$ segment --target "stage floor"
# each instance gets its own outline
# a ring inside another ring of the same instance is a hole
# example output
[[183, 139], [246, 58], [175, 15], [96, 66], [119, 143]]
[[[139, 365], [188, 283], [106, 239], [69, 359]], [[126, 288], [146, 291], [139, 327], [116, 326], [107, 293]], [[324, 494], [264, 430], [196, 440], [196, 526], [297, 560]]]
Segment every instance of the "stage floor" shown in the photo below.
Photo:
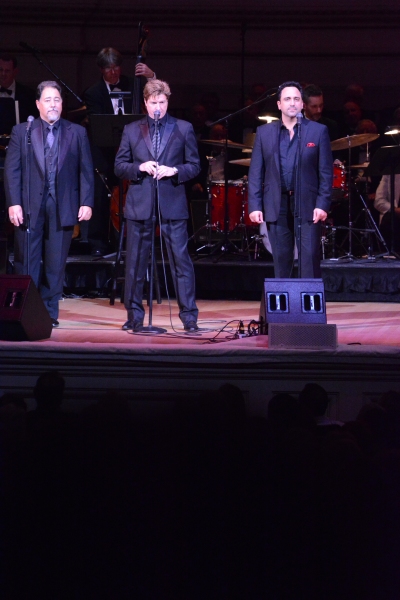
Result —
[[[214, 341], [218, 341], [229, 346], [253, 343], [268, 349], [268, 336], [261, 336], [257, 338], [234, 339], [239, 321], [243, 321], [246, 332], [250, 321], [259, 319], [260, 301], [198, 300], [200, 332], [193, 334], [185, 333], [179, 319], [176, 301], [163, 299], [160, 305], [154, 303], [152, 324], [164, 328], [168, 331], [163, 335], [140, 334], [122, 331], [121, 327], [126, 319], [126, 310], [118, 299], [113, 307], [106, 298], [66, 298], [60, 304], [60, 327], [53, 330], [51, 338], [37, 343], [43, 345], [50, 345], [62, 343], [86, 344], [161, 345], [189, 345], [193, 347], [208, 345]], [[400, 306], [396, 303], [368, 303], [328, 302], [326, 306], [327, 323], [337, 325], [339, 345], [367, 345], [400, 347]], [[148, 324], [148, 313], [144, 325]]]
[[329, 412], [332, 417], [347, 420], [354, 418], [362, 406], [391, 389], [400, 391], [400, 313], [398, 304], [382, 303], [326, 303], [327, 323], [337, 325], [338, 349], [269, 349], [267, 335], [235, 338], [239, 321], [243, 321], [245, 332], [252, 320], [258, 320], [260, 303], [255, 301], [198, 300], [200, 332], [193, 334], [185, 333], [179, 319], [175, 301], [163, 300], [162, 304], [153, 306], [153, 325], [165, 328], [167, 332], [161, 335], [137, 334], [120, 330], [126, 319], [126, 311], [119, 301], [111, 307], [107, 298], [67, 298], [61, 302], [60, 325], [47, 340], [30, 342], [0, 341], [0, 391], [15, 391], [30, 399], [38, 374], [50, 369], [59, 369], [66, 381], [67, 410], [79, 410], [88, 403], [95, 402], [108, 389], [121, 390], [137, 406], [140, 400], [147, 406], [171, 405], [177, 400], [193, 399], [202, 392], [208, 392], [227, 382], [237, 385], [243, 391], [249, 414], [265, 415], [269, 400], [273, 395], [283, 392], [298, 394], [307, 382], [319, 382], [328, 392], [331, 399]]

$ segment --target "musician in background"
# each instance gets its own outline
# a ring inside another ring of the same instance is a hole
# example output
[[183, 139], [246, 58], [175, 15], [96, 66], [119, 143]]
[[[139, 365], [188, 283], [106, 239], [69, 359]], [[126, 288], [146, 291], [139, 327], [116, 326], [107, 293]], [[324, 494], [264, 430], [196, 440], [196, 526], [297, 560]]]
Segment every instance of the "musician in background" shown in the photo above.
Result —
[[[20, 122], [25, 122], [30, 115], [35, 117], [39, 115], [36, 105], [36, 98], [35, 91], [28, 87], [17, 82], [16, 79], [18, 72], [17, 60], [15, 56], [9, 54], [1, 53], [0, 56], [0, 98], [11, 99], [18, 102], [19, 106], [19, 112]], [[1, 114], [0, 116], [0, 134], [10, 134], [12, 126], [15, 125], [15, 120], [6, 131], [5, 126], [1, 121]]]
[[[142, 97], [140, 90], [141, 86], [141, 77], [145, 77], [149, 80], [155, 78], [155, 72], [143, 63], [137, 63], [135, 70], [135, 77], [129, 77], [121, 73], [123, 58], [119, 51], [109, 46], [101, 50], [97, 57], [97, 64], [101, 73], [101, 77], [99, 81], [84, 92], [84, 99], [88, 114], [119, 114], [118, 99], [113, 99], [109, 96], [111, 91], [126, 91], [131, 92], [131, 97], [123, 99], [121, 113], [126, 114], [132, 114], [135, 85], [139, 87], [138, 99]], [[103, 256], [107, 251], [108, 241], [110, 236], [109, 227], [110, 201], [107, 189], [101, 177], [96, 173], [95, 180], [95, 204], [92, 220], [86, 225], [81, 226], [81, 241], [89, 241], [92, 256]], [[93, 161], [95, 169], [106, 181], [109, 189], [113, 188], [119, 183], [113, 172], [115, 153], [114, 148], [100, 148], [91, 144]]]
[[[135, 86], [135, 78], [126, 76], [122, 74], [122, 67], [123, 57], [119, 51], [110, 47], [101, 49], [97, 57], [97, 64], [101, 73], [101, 78], [97, 83], [87, 89], [84, 94], [84, 98], [89, 114], [118, 114], [118, 99], [111, 99], [109, 95], [110, 91], [128, 91], [132, 93], [132, 98], [124, 99], [122, 110], [124, 114], [132, 114], [132, 105]], [[137, 63], [135, 70], [135, 76], [150, 79], [155, 79], [156, 75], [152, 69], [143, 63]]]
[[323, 115], [324, 103], [323, 90], [314, 84], [309, 84], [303, 88], [302, 94], [304, 106], [304, 114], [307, 119], [317, 122], [327, 127], [331, 142], [339, 137], [337, 122]]

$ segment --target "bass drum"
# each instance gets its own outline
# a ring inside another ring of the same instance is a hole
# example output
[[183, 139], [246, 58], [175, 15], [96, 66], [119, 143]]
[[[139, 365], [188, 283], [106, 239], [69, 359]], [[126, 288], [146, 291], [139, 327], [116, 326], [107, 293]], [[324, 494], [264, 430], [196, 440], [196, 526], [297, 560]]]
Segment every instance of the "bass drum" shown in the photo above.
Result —
[[[248, 215], [248, 193], [246, 181], [241, 179], [228, 181], [228, 231], [230, 232], [240, 225], [244, 224], [249, 227], [254, 227], [254, 223], [251, 222]], [[221, 180], [211, 182], [211, 217], [210, 219], [212, 227], [218, 231], [224, 231], [225, 207], [225, 182]]]

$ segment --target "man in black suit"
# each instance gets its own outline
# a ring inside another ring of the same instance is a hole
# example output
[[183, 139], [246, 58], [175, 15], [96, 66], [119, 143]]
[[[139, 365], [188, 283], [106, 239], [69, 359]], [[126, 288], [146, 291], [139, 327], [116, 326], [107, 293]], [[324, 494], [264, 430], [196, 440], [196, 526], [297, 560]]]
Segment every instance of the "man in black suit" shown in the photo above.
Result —
[[[187, 220], [189, 215], [184, 183], [194, 178], [200, 171], [200, 162], [194, 130], [190, 123], [172, 117], [167, 113], [170, 90], [168, 83], [158, 80], [151, 80], [144, 87], [144, 100], [148, 115], [141, 120], [130, 124], [125, 127], [115, 162], [115, 172], [118, 177], [130, 180], [130, 186], [126, 197], [125, 214], [127, 225], [125, 300], [128, 319], [122, 328], [126, 330], [141, 331], [145, 313], [142, 301], [144, 281], [148, 265], [151, 240], [153, 206], [155, 195], [156, 179], [160, 187], [156, 212], [159, 217], [161, 237], [165, 240], [179, 309], [179, 315], [186, 331], [196, 331], [198, 312], [195, 300], [195, 282], [193, 265], [188, 252]], [[159, 137], [156, 141], [156, 119], [159, 126]], [[154, 159], [158, 154], [158, 164]]]
[[[55, 81], [44, 81], [38, 85], [36, 103], [40, 117], [32, 122], [30, 130], [26, 123], [13, 127], [5, 164], [5, 187], [9, 218], [15, 228], [14, 261], [15, 273], [20, 274], [30, 274], [40, 293], [54, 326], [58, 326], [59, 299], [62, 295], [65, 267], [75, 222], [90, 219], [93, 205], [93, 166], [85, 128], [60, 118], [62, 107], [61, 88]], [[28, 273], [27, 243], [30, 243], [30, 261]], [[31, 234], [26, 234], [28, 226]]]
[[[274, 262], [275, 278], [288, 278], [292, 275], [295, 237], [299, 249], [301, 278], [317, 278], [321, 277], [320, 256], [321, 222], [326, 220], [330, 205], [333, 175], [333, 163], [327, 127], [311, 120], [297, 118], [303, 107], [300, 83], [289, 81], [280, 86], [277, 93], [278, 107], [281, 111], [281, 120], [264, 125], [258, 128], [254, 145], [249, 173], [248, 202], [250, 220], [255, 223], [266, 221]], [[301, 245], [300, 245], [298, 225], [300, 221], [301, 227]], [[297, 165], [301, 168], [297, 174]], [[296, 123], [302, 120], [301, 126]]]
[[[38, 116], [35, 100], [35, 91], [28, 87], [16, 81], [16, 77], [18, 73], [17, 60], [13, 55], [5, 54], [0, 54], [0, 98], [9, 98], [19, 103], [19, 116], [20, 122], [26, 122], [29, 115]], [[0, 134], [10, 133], [12, 130], [6, 131], [2, 128]]]

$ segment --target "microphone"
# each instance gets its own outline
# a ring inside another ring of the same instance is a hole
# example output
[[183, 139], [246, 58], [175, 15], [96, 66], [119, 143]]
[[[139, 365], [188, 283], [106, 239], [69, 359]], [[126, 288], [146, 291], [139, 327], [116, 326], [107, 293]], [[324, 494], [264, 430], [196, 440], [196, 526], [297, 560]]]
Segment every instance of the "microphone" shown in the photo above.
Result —
[[154, 120], [157, 122], [160, 118], [160, 110], [155, 110], [154, 113]]
[[297, 124], [300, 125], [302, 124], [303, 115], [300, 111], [297, 115], [296, 113]]
[[30, 45], [24, 42], [20, 42], [19, 45], [25, 49], [35, 53], [37, 53], [41, 54], [41, 51]]
[[30, 129], [33, 121], [34, 121], [34, 117], [32, 116], [28, 116], [27, 121], [26, 131], [29, 132]]

